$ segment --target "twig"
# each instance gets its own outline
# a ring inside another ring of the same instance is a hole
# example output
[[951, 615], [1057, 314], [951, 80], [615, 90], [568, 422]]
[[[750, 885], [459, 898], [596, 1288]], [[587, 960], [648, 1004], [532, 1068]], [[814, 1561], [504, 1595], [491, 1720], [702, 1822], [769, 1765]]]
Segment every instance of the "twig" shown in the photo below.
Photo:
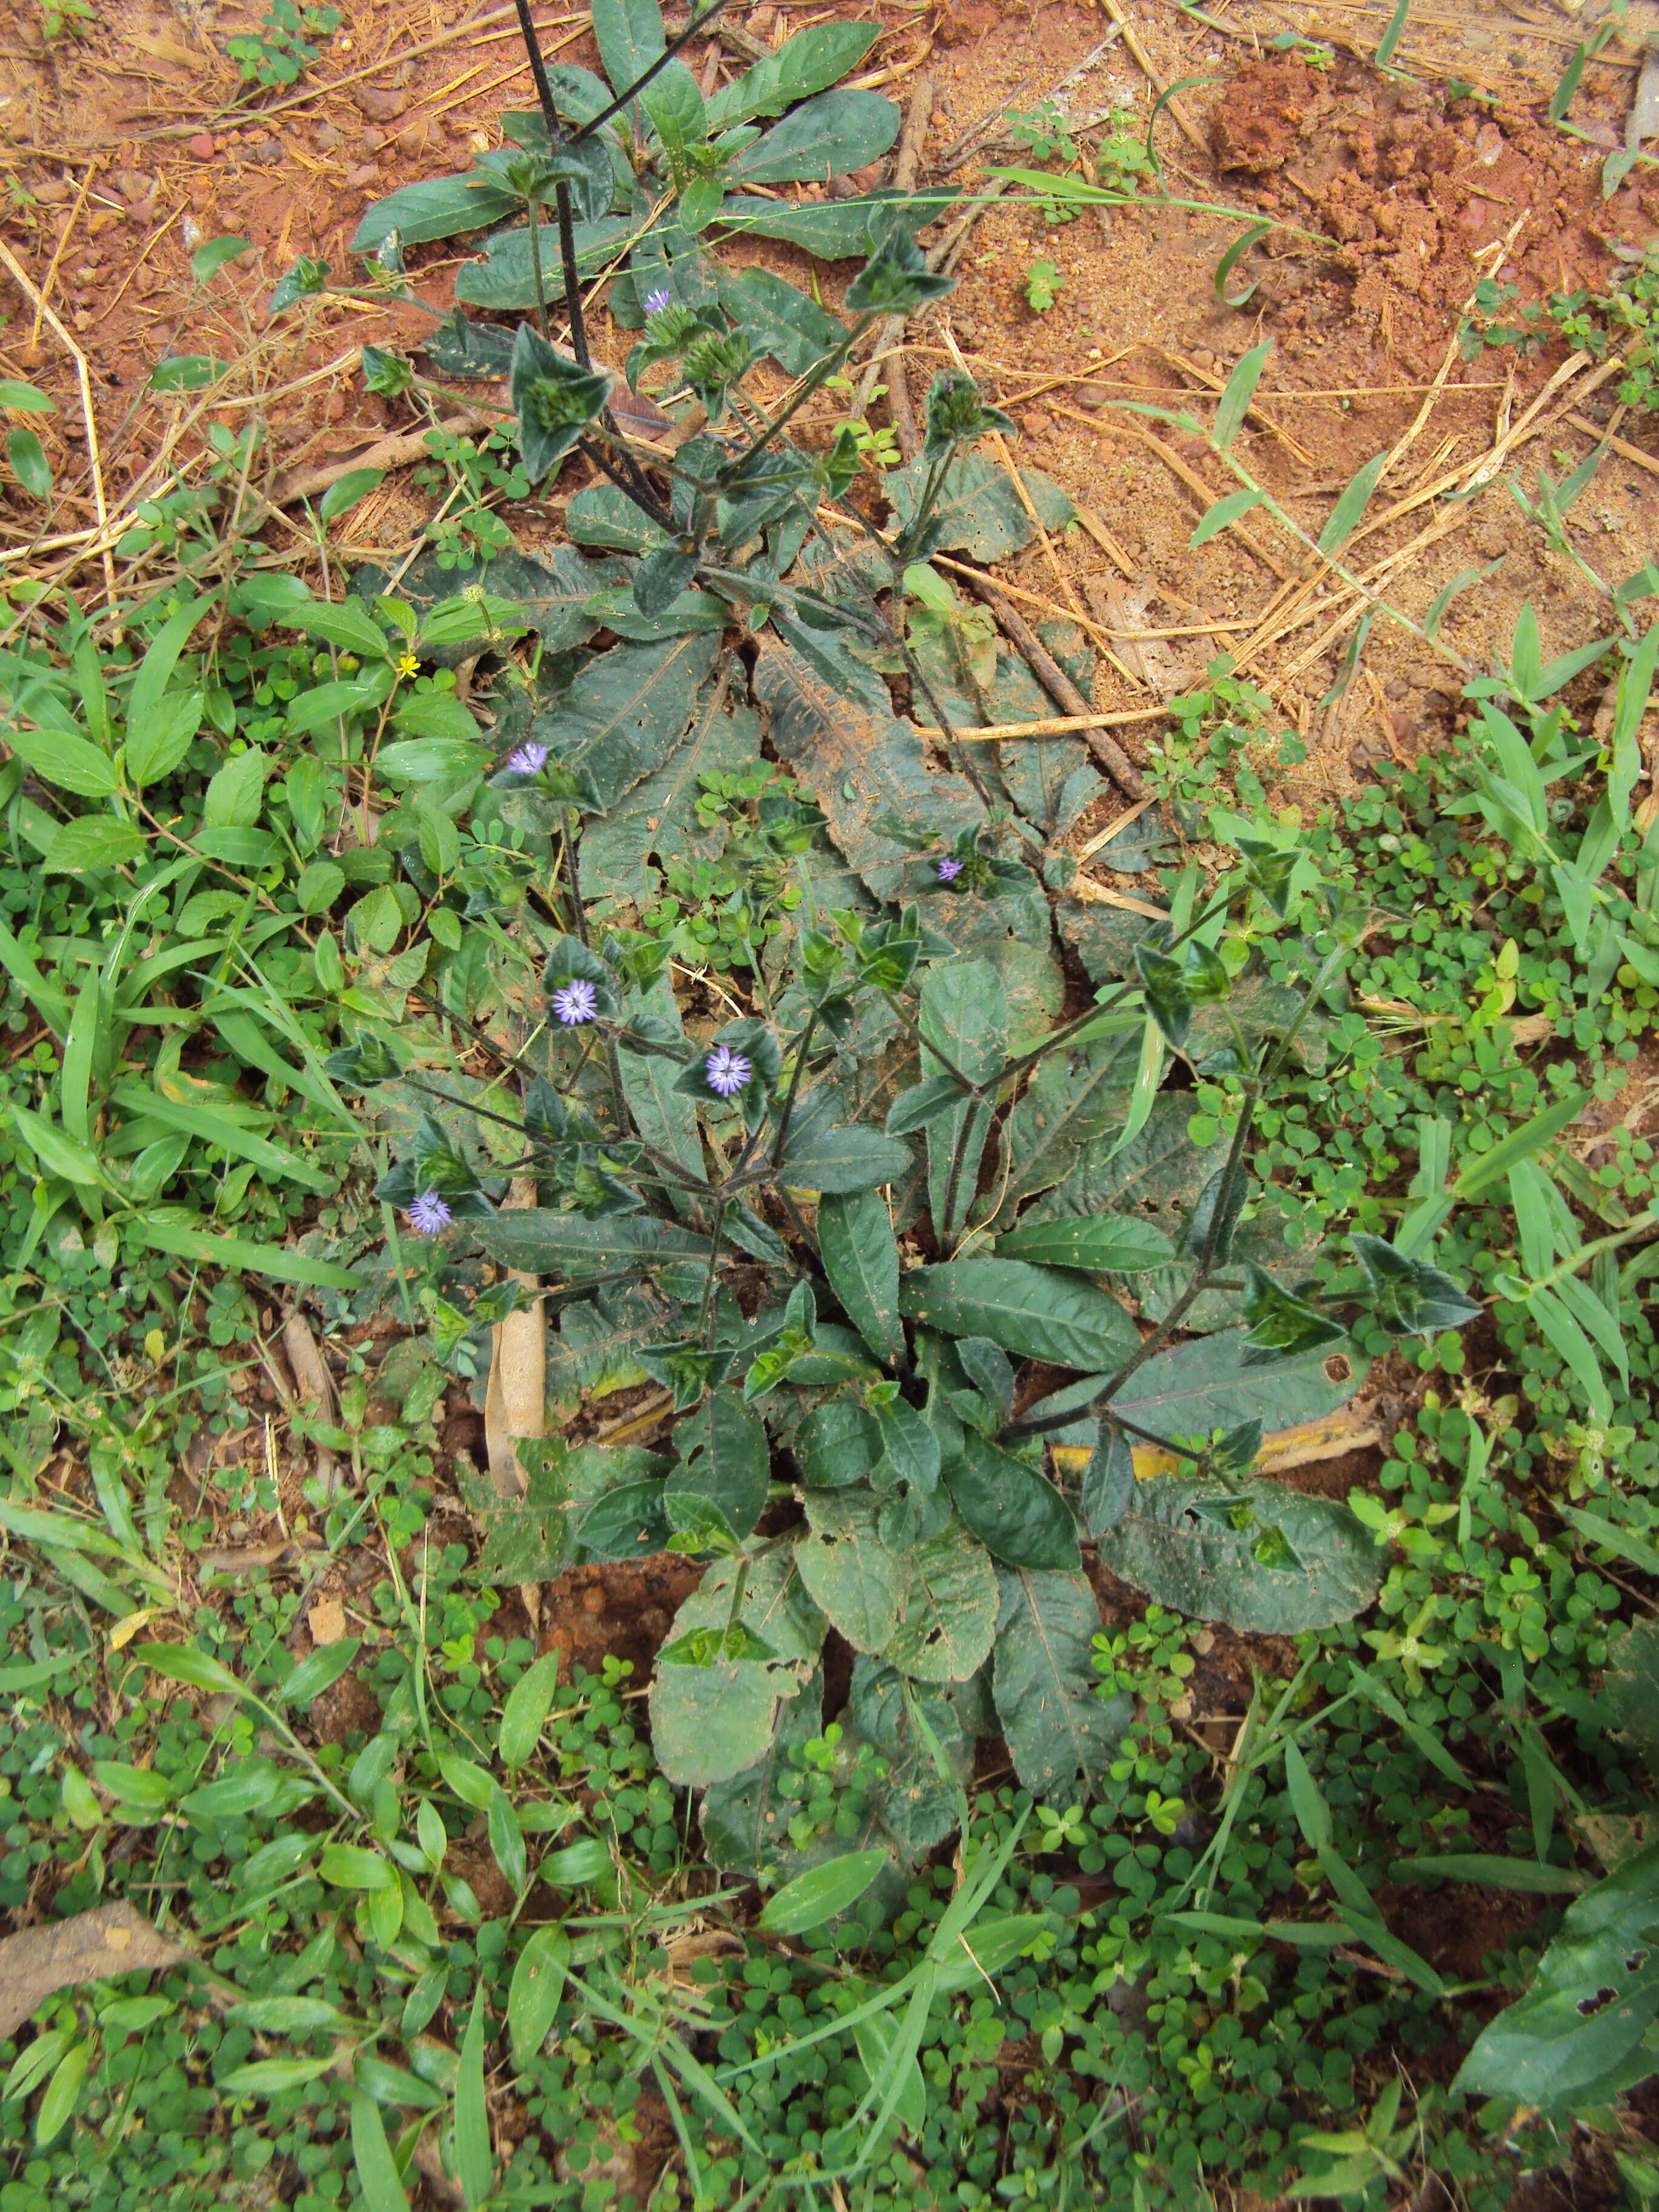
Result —
[[39, 343], [43, 317], [58, 268], [93, 185], [100, 172], [100, 161], [95, 157], [88, 166], [59, 236], [40, 286], [35, 316], [28, 343], [31, 349]]
[[1107, 718], [1093, 715], [1088, 702], [1022, 617], [985, 579], [979, 579], [970, 586], [994, 615], [999, 625], [1023, 654], [1044, 689], [1068, 716], [1081, 718], [1076, 726], [1085, 733], [1091, 749], [1117, 785], [1133, 799], [1139, 800], [1148, 795], [1141, 774], [1102, 725]]
[[[1164, 706], [1151, 706], [1135, 709], [1042, 718], [1025, 722], [952, 728], [951, 734], [960, 740], [1006, 742], [1023, 738], [1077, 733], [1108, 726], [1115, 727], [1164, 718], [1169, 710]], [[936, 739], [945, 733], [931, 726], [915, 725], [921, 736]]]
[[[100, 538], [107, 538], [108, 521], [97, 423], [92, 401], [90, 380], [87, 360], [63, 323], [3, 241], [0, 240], [0, 258], [21, 288], [33, 302], [75, 361], [84, 422], [95, 514]], [[111, 548], [106, 543], [102, 548], [102, 563], [108, 605], [112, 608], [116, 599], [116, 586]]]
[[[393, 434], [343, 460], [292, 473], [279, 480], [270, 495], [271, 504], [277, 507], [322, 493], [350, 471], [363, 468], [390, 469], [426, 456], [430, 425], [416, 431]], [[501, 407], [485, 413], [472, 409], [443, 419], [438, 427], [448, 433], [461, 434], [489, 428], [512, 410]]]
[[[921, 443], [904, 371], [902, 344], [907, 318], [900, 314], [888, 316], [878, 328], [874, 349], [876, 356], [862, 372], [850, 412], [861, 418], [870, 404], [881, 356], [896, 348], [888, 387], [890, 411], [901, 450], [907, 463], [921, 453]], [[933, 76], [925, 74], [915, 80], [905, 116], [895, 162], [892, 184], [899, 193], [908, 195], [915, 189], [921, 150], [933, 108], [936, 88]]]

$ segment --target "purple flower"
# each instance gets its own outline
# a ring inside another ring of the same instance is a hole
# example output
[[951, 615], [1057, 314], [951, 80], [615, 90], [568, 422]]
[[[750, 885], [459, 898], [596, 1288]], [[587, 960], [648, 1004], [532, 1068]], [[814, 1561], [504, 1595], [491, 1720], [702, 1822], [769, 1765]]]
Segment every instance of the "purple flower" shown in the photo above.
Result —
[[653, 315], [662, 313], [672, 304], [671, 293], [665, 288], [657, 288], [647, 294], [642, 303], [647, 315]]
[[710, 1087], [724, 1097], [729, 1098], [745, 1087], [752, 1074], [752, 1065], [748, 1058], [726, 1046], [717, 1046], [705, 1059], [705, 1074]]
[[422, 1237], [437, 1236], [453, 1219], [449, 1204], [435, 1194], [425, 1193], [416, 1195], [408, 1211], [407, 1218], [411, 1226]]
[[597, 990], [591, 981], [577, 978], [552, 993], [550, 1003], [561, 1023], [568, 1027], [584, 1024], [592, 1020], [598, 1010]]
[[951, 857], [945, 857], [937, 862], [936, 871], [938, 878], [941, 882], [950, 883], [963, 872], [963, 864], [960, 860]]
[[531, 775], [538, 773], [547, 760], [549, 748], [537, 743], [526, 743], [520, 747], [508, 757], [505, 766], [512, 772], [522, 775]]

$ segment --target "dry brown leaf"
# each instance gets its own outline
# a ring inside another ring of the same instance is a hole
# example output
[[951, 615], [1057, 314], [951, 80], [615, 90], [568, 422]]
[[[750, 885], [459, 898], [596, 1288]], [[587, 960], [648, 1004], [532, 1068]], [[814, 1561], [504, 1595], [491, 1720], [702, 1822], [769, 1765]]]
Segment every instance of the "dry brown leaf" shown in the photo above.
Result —
[[[1343, 1407], [1323, 1419], [1267, 1435], [1255, 1464], [1259, 1472], [1273, 1474], [1379, 1444], [1382, 1433], [1367, 1410]], [[1179, 1472], [1190, 1462], [1153, 1444], [1136, 1443], [1132, 1449], [1136, 1478]], [[1053, 1446], [1055, 1465], [1068, 1475], [1079, 1476], [1092, 1454], [1088, 1447]]]
[[283, 1344], [301, 1401], [309, 1409], [331, 1419], [337, 1412], [338, 1403], [333, 1376], [303, 1316], [296, 1311], [289, 1315], [283, 1324]]
[[[493, 1330], [491, 1365], [486, 1395], [485, 1418], [487, 1454], [491, 1480], [502, 1496], [521, 1495], [526, 1485], [514, 1449], [517, 1439], [539, 1437], [545, 1431], [545, 1322], [538, 1297], [531, 1305], [511, 1313]], [[538, 1195], [534, 1178], [520, 1176], [513, 1181], [507, 1202], [509, 1207], [535, 1207]], [[512, 1278], [535, 1293], [540, 1287], [535, 1277], [516, 1272]]]
[[343, 1605], [337, 1597], [325, 1596], [317, 1600], [308, 1609], [307, 1620], [313, 1644], [319, 1646], [329, 1645], [343, 1641], [347, 1635], [347, 1621]]
[[182, 1962], [189, 1954], [125, 1903], [114, 1903], [62, 1920], [27, 1929], [0, 1941], [0, 2040], [9, 2039], [46, 1999], [60, 1990], [112, 1976], [169, 1967]]

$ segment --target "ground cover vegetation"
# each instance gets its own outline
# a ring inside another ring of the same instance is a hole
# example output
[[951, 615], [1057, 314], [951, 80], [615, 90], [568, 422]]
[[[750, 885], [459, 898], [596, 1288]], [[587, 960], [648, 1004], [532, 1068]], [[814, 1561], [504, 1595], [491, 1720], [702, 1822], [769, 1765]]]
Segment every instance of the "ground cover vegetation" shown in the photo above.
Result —
[[[894, 103], [843, 84], [874, 27], [819, 24], [706, 99], [650, 0], [602, 0], [592, 19], [604, 75], [536, 62], [540, 101], [465, 174], [402, 187], [363, 218], [354, 280], [305, 259], [276, 285], [272, 313], [304, 316], [332, 289], [403, 293], [416, 247], [483, 234], [422, 356], [364, 349], [368, 387], [428, 422], [457, 382], [499, 403], [488, 441], [432, 429], [434, 526], [396, 572], [262, 566], [236, 491], [252, 448], [227, 431], [130, 535], [113, 605], [8, 585], [0, 950], [6, 985], [0, 1360], [5, 1479], [0, 1899], [22, 1929], [5, 1960], [0, 2206], [366, 2205], [1182, 2206], [1266, 2197], [1503, 2207], [1522, 2172], [1571, 2170], [1632, 2207], [1659, 2196], [1642, 2100], [1659, 2009], [1652, 1596], [1659, 1565], [1652, 1146], [1634, 1130], [1659, 1017], [1659, 854], [1640, 738], [1659, 660], [1656, 570], [1595, 575], [1569, 527], [1590, 471], [1516, 489], [1538, 529], [1596, 584], [1606, 633], [1548, 659], [1528, 608], [1500, 665], [1460, 671], [1468, 723], [1453, 744], [1317, 815], [1268, 796], [1300, 743], [1224, 659], [1181, 698], [1098, 864], [1158, 898], [1084, 899], [1069, 831], [1113, 793], [1111, 763], [1068, 732], [985, 745], [957, 732], [1042, 720], [1049, 702], [934, 556], [992, 564], [1070, 517], [1063, 488], [1006, 454], [1015, 425], [960, 371], [933, 379], [918, 459], [896, 465], [860, 416], [808, 447], [790, 425], [871, 331], [950, 289], [916, 240], [951, 195], [882, 191], [791, 204], [771, 188], [861, 169], [898, 137]], [[578, 1570], [597, 1591], [665, 1559], [677, 1574], [653, 1657], [573, 1667], [537, 1623]], [[1011, 184], [1054, 210], [1162, 193], [1156, 149], [1116, 116], [1090, 180], [1060, 120], [1034, 112]], [[1234, 450], [1272, 347], [1245, 354], [1207, 418], [1150, 407], [1237, 477], [1194, 542], [1255, 516], [1303, 535]], [[839, 307], [721, 251], [745, 232], [856, 265]], [[512, 511], [577, 454], [589, 465], [553, 546], [521, 547]], [[603, 276], [635, 343], [620, 375], [590, 357], [581, 288]], [[1316, 547], [1337, 575], [1379, 478], [1365, 463]], [[472, 1395], [489, 1449], [457, 1454], [444, 1409]], [[279, 83], [329, 22], [284, 16]], [[26, 424], [8, 454], [31, 496], [52, 489]], [[1055, 628], [1045, 645], [1086, 691], [1087, 640]], [[349, 475], [319, 501], [320, 526], [374, 488]], [[795, 380], [781, 409], [755, 395], [761, 362]], [[1226, 298], [1254, 222], [1216, 268]]]

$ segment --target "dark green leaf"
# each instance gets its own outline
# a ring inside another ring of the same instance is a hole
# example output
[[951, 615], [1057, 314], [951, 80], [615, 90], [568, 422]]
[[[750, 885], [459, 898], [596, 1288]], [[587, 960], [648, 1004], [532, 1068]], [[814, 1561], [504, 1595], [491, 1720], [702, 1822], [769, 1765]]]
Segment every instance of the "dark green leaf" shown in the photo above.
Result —
[[879, 26], [870, 22], [832, 21], [811, 26], [793, 34], [775, 52], [761, 58], [734, 82], [716, 91], [706, 104], [706, 123], [711, 132], [753, 118], [777, 116], [798, 101], [831, 87], [856, 65], [880, 34]]
[[666, 41], [658, 0], [596, 0], [591, 12], [592, 31], [600, 61], [614, 94], [625, 95], [632, 83], [665, 53]]
[[1089, 1793], [1117, 1753], [1134, 1711], [1133, 1697], [1125, 1692], [1102, 1698], [1091, 1662], [1092, 1639], [1101, 1628], [1098, 1605], [1083, 1574], [1004, 1570], [999, 1571], [1000, 1598], [994, 1657], [993, 1689], [998, 1718], [1021, 1785], [1040, 1799], [1064, 1803]]
[[902, 1613], [884, 1655], [899, 1672], [923, 1681], [964, 1681], [977, 1672], [991, 1650], [998, 1604], [997, 1578], [988, 1553], [954, 1522], [939, 1535], [918, 1545], [903, 1556], [905, 1583]]
[[1530, 1988], [1485, 2027], [1464, 2062], [1454, 2087], [1552, 2112], [1566, 2112], [1610, 2101], [1611, 2095], [1652, 2069], [1638, 2047], [1659, 2010], [1659, 1954], [1651, 1938], [1659, 1919], [1659, 1844], [1649, 1844], [1568, 1907], [1561, 1930], [1546, 1950]]
[[1169, 1042], [1178, 1049], [1185, 1044], [1191, 1024], [1194, 1003], [1186, 987], [1182, 963], [1144, 942], [1135, 946], [1135, 961], [1149, 1009]]
[[1131, 1273], [1160, 1266], [1174, 1259], [1174, 1249], [1169, 1238], [1152, 1224], [1128, 1218], [1103, 1215], [1089, 1218], [1071, 1217], [1042, 1223], [1024, 1223], [997, 1237], [997, 1256], [1020, 1259], [1034, 1264], [1092, 1272]]
[[316, 1648], [294, 1668], [273, 1695], [272, 1702], [279, 1705], [307, 1706], [341, 1678], [352, 1666], [361, 1648], [361, 1638], [349, 1638]]
[[580, 1215], [537, 1209], [516, 1209], [493, 1214], [470, 1224], [470, 1231], [489, 1256], [516, 1271], [550, 1276], [560, 1281], [580, 1281], [632, 1267], [642, 1272], [663, 1260], [708, 1256], [708, 1239], [648, 1217], [611, 1217], [590, 1220]]
[[1023, 1200], [1080, 1175], [1089, 1185], [1088, 1195], [1073, 1206], [1067, 1191], [1065, 1212], [1091, 1215], [1121, 1201], [1104, 1174], [1096, 1182], [1095, 1165], [1121, 1127], [1139, 1056], [1140, 1018], [1136, 1018], [1133, 1036], [1115, 1036], [1048, 1054], [1036, 1068], [1026, 1090], [1003, 1125], [998, 1188], [1005, 1192], [1004, 1207], [1010, 1212]]
[[1014, 1377], [1012, 1367], [1002, 1348], [988, 1338], [969, 1336], [957, 1339], [953, 1346], [958, 1360], [969, 1380], [985, 1399], [1000, 1422], [1006, 1422], [1011, 1415], [1013, 1398]]
[[530, 729], [535, 741], [549, 745], [567, 768], [586, 781], [600, 810], [607, 810], [662, 763], [690, 720], [699, 692], [713, 665], [717, 647], [708, 636], [689, 636], [659, 644], [617, 646], [586, 665], [550, 711], [537, 717]]
[[[465, 263], [455, 278], [455, 297], [461, 304], [498, 313], [525, 313], [535, 308], [537, 299], [536, 271], [529, 228], [520, 227], [496, 232], [485, 242], [486, 259]], [[620, 255], [635, 227], [623, 218], [606, 217], [594, 222], [578, 222], [574, 226], [578, 272], [590, 277]], [[562, 296], [562, 277], [556, 224], [544, 222], [538, 226], [535, 244], [540, 252], [543, 293], [550, 303], [556, 303]]]
[[896, 1182], [908, 1173], [913, 1162], [908, 1145], [864, 1126], [817, 1127], [803, 1134], [799, 1143], [791, 1140], [780, 1171], [780, 1180], [791, 1188], [834, 1195], [872, 1191], [878, 1186]]
[[1080, 1502], [1085, 1524], [1091, 1537], [1099, 1538], [1120, 1521], [1134, 1499], [1136, 1480], [1132, 1447], [1127, 1435], [1109, 1423], [1102, 1422], [1097, 1442], [1084, 1472]]
[[1364, 1270], [1373, 1297], [1375, 1316], [1391, 1334], [1428, 1334], [1462, 1327], [1480, 1316], [1483, 1309], [1443, 1272], [1399, 1251], [1382, 1238], [1356, 1233], [1347, 1239]]
[[893, 717], [884, 686], [878, 700], [858, 686], [872, 679], [854, 663], [833, 664], [821, 651], [814, 659], [774, 638], [770, 627], [762, 636], [754, 682], [756, 699], [769, 718], [769, 735], [776, 754], [824, 809], [836, 847], [879, 898], [898, 894], [914, 866], [908, 849], [879, 825], [894, 817], [948, 844], [964, 828], [978, 826], [984, 819], [983, 805], [960, 775], [932, 773], [915, 729]]
[[[724, 710], [710, 700], [701, 706], [688, 733], [658, 768], [584, 830], [580, 855], [584, 878], [604, 885], [608, 894], [645, 904], [656, 896], [657, 878], [648, 865], [653, 860], [717, 859], [726, 839], [725, 825], [705, 826], [696, 811], [704, 777], [734, 773], [759, 757], [759, 723], [750, 709]], [[661, 1147], [662, 1139], [642, 1127], [641, 1133]], [[670, 1066], [653, 1060], [653, 1069]]]
[[641, 1558], [666, 1548], [671, 1529], [661, 1477], [623, 1481], [602, 1493], [580, 1517], [574, 1535], [585, 1552], [598, 1559]]
[[[918, 1024], [925, 1044], [936, 1047], [942, 1059], [924, 1049], [920, 1059], [925, 1075], [941, 1069], [945, 1063], [975, 1084], [992, 1085], [1003, 1067], [1009, 1032], [1006, 994], [1000, 975], [988, 960], [974, 959], [938, 963], [928, 969], [922, 981]], [[976, 1101], [958, 1090], [954, 1105], [927, 1123], [930, 1205], [937, 1235], [953, 1241], [965, 1221], [978, 1186], [980, 1164], [990, 1124], [991, 1098]]]
[[897, 136], [902, 115], [895, 104], [878, 94], [843, 88], [826, 92], [801, 104], [738, 157], [729, 173], [734, 185], [829, 180], [866, 166], [888, 150]]
[[832, 1289], [873, 1353], [891, 1366], [903, 1366], [906, 1344], [898, 1311], [898, 1255], [886, 1201], [874, 1190], [823, 1196], [817, 1210], [817, 1231], [823, 1265]]
[[840, 203], [795, 204], [751, 198], [727, 198], [720, 217], [726, 227], [757, 236], [787, 240], [825, 260], [863, 255], [869, 248], [871, 219], [902, 220], [913, 234], [956, 205], [960, 195], [947, 186], [908, 195], [879, 191]]
[[1008, 1351], [1079, 1370], [1103, 1369], [1130, 1356], [1139, 1346], [1139, 1336], [1126, 1311], [1107, 1293], [1067, 1273], [998, 1258], [965, 1260], [913, 1271], [901, 1284], [901, 1310], [909, 1317], [952, 1334], [986, 1336]]
[[358, 255], [373, 256], [394, 230], [404, 248], [499, 222], [514, 214], [520, 204], [517, 196], [477, 173], [429, 179], [404, 186], [368, 207], [352, 239], [350, 250]]
[[[1049, 531], [1060, 529], [1073, 518], [1070, 499], [1054, 481], [1036, 469], [1022, 468], [1018, 473], [1036, 519], [1033, 521], [1007, 473], [994, 461], [975, 453], [962, 453], [947, 469], [935, 513], [943, 528], [939, 547], [988, 565], [1006, 559], [1034, 540], [1038, 523]], [[920, 459], [886, 474], [883, 487], [902, 525], [911, 524], [930, 465]]]
[[795, 1558], [805, 1589], [841, 1634], [858, 1650], [876, 1653], [884, 1650], [897, 1626], [904, 1601], [907, 1564], [886, 1547], [878, 1534], [879, 1500], [866, 1489], [810, 1490], [805, 1499], [810, 1534], [796, 1547]]
[[747, 1410], [735, 1390], [717, 1389], [693, 1413], [684, 1417], [675, 1428], [674, 1442], [682, 1462], [669, 1473], [666, 1486], [670, 1492], [696, 1491], [716, 1504], [739, 1536], [747, 1535], [758, 1521], [766, 1499], [769, 1459], [766, 1432], [760, 1420]]
[[794, 1438], [793, 1449], [802, 1483], [809, 1488], [843, 1488], [867, 1481], [882, 1453], [879, 1434], [873, 1417], [853, 1399], [839, 1397], [817, 1407], [806, 1416]]
[[1345, 1340], [1347, 1333], [1343, 1326], [1285, 1289], [1252, 1262], [1246, 1263], [1249, 1287], [1243, 1312], [1248, 1327], [1243, 1363], [1248, 1366], [1326, 1350]]
[[518, 416], [520, 451], [525, 471], [532, 483], [539, 482], [604, 410], [613, 380], [608, 372], [593, 374], [554, 349], [530, 325], [521, 325], [515, 341], [510, 385], [511, 398]]
[[[1245, 1490], [1253, 1514], [1243, 1527], [1237, 1494], [1183, 1474], [1140, 1479], [1129, 1509], [1098, 1544], [1102, 1564], [1166, 1607], [1193, 1618], [1218, 1620], [1246, 1632], [1292, 1635], [1352, 1618], [1374, 1599], [1387, 1564], [1388, 1546], [1363, 1526], [1344, 1504], [1251, 1479]], [[1280, 1566], [1262, 1562], [1259, 1540], [1277, 1528], [1297, 1564]]]
[[1073, 1573], [1080, 1568], [1080, 1553], [1072, 1510], [1046, 1478], [972, 1431], [966, 1431], [960, 1459], [952, 1464], [945, 1478], [954, 1505], [969, 1529], [1004, 1565]]
[[632, 586], [635, 605], [642, 615], [659, 616], [670, 608], [692, 580], [697, 566], [697, 556], [664, 546], [647, 553], [635, 569]]

